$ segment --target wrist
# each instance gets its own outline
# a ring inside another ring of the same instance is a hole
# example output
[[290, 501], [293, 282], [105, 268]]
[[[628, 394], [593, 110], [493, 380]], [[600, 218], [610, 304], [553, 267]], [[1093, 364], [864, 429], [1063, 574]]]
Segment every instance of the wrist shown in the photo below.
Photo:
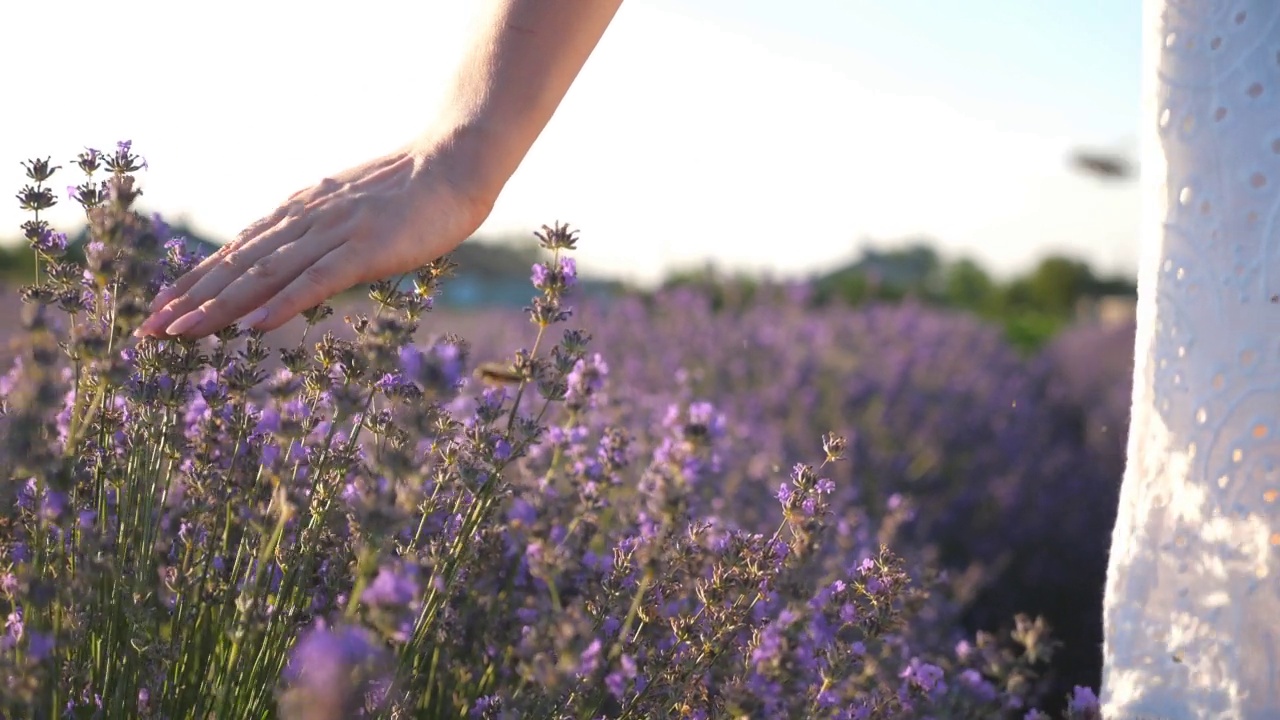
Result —
[[416, 157], [420, 173], [445, 182], [462, 200], [473, 206], [487, 216], [520, 160], [512, 161], [503, 145], [506, 138], [480, 122], [468, 121], [434, 127], [410, 143], [409, 152]]

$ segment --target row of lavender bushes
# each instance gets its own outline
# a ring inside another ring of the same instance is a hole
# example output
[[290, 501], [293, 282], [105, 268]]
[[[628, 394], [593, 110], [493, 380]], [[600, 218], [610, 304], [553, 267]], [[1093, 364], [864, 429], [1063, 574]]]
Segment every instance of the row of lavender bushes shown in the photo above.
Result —
[[160, 223], [133, 211], [141, 159], [123, 142], [111, 153], [88, 150], [73, 162], [87, 177], [67, 192], [85, 208], [93, 239], [84, 266], [65, 261], [65, 239], [39, 217], [57, 201], [51, 164], [32, 160], [19, 201], [33, 214], [22, 230], [40, 259], [37, 282], [23, 289], [25, 335], [14, 367], [0, 382], [0, 609], [8, 618], [0, 644], [0, 716], [7, 718], [792, 718], [1044, 718], [1038, 707], [1061, 706], [1064, 718], [1098, 718], [1093, 691], [1073, 684], [1071, 669], [1095, 653], [1101, 565], [1117, 481], [1115, 439], [1124, 423], [1088, 394], [1113, 391], [1063, 379], [1069, 353], [1024, 361], [979, 322], [912, 307], [813, 312], [795, 294], [766, 298], [734, 315], [715, 315], [699, 297], [677, 294], [605, 307], [570, 308], [576, 235], [559, 224], [538, 234], [550, 257], [533, 268], [534, 297], [525, 316], [470, 318], [469, 339], [432, 333], [431, 296], [449, 272], [447, 260], [370, 288], [371, 309], [351, 312], [343, 332], [325, 332], [325, 305], [307, 314], [307, 331], [276, 355], [258, 334], [231, 328], [206, 343], [131, 339], [153, 294], [197, 261]]
[[[673, 403], [707, 398], [729, 418], [727, 447], [714, 479], [700, 487], [698, 509], [762, 533], [779, 522], [776, 474], [792, 458], [803, 457], [816, 434], [832, 428], [849, 440], [849, 461], [829, 472], [838, 485], [831, 498], [833, 532], [820, 551], [837, 564], [877, 543], [885, 543], [917, 565], [947, 572], [935, 590], [953, 603], [942, 632], [951, 631], [953, 618], [968, 630], [1010, 630], [1016, 613], [1046, 616], [1062, 644], [1056, 653], [1051, 693], [1097, 683], [1100, 674], [1101, 602], [1108, 546], [1123, 466], [1132, 373], [1133, 325], [1083, 324], [1066, 330], [1036, 356], [1025, 357], [1004, 340], [999, 328], [966, 314], [914, 304], [817, 307], [806, 285], [761, 290], [749, 302], [720, 309], [705, 293], [682, 289], [582, 308], [576, 319], [594, 332], [593, 347], [607, 360], [617, 396], [632, 413], [626, 424]], [[492, 310], [458, 324], [481, 356], [498, 356], [520, 320]]]

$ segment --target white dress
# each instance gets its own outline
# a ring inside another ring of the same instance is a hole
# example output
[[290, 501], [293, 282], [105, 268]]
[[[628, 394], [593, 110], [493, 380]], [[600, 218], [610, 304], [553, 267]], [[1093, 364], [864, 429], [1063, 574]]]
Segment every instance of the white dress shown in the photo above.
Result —
[[1142, 176], [1144, 210], [1132, 424], [1106, 590], [1103, 702], [1106, 720], [1209, 718], [1280, 718], [1280, 0], [1146, 0]]

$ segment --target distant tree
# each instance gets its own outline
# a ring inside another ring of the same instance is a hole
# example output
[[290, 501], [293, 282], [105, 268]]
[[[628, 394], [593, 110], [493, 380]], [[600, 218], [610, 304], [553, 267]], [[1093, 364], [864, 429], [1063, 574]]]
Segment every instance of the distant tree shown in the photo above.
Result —
[[1054, 315], [1068, 316], [1074, 312], [1078, 300], [1092, 291], [1096, 283], [1096, 279], [1089, 265], [1085, 262], [1062, 256], [1050, 256], [1042, 260], [1031, 273], [1027, 279], [1027, 287], [1028, 299], [1034, 309]]
[[676, 288], [692, 288], [700, 290], [710, 298], [712, 308], [716, 310], [733, 310], [742, 308], [753, 300], [761, 286], [769, 284], [767, 279], [754, 277], [741, 272], [729, 274], [720, 269], [712, 262], [708, 261], [700, 267], [674, 270], [665, 277], [660, 287], [664, 290]]
[[474, 237], [458, 246], [450, 255], [451, 260], [457, 264], [459, 275], [468, 275], [493, 279], [526, 280], [534, 263], [549, 256], [537, 243], [533, 235], [516, 237]]
[[881, 285], [888, 286], [907, 294], [918, 296], [938, 290], [941, 277], [942, 261], [931, 241], [917, 239], [902, 247], [886, 251], [866, 250], [855, 266]]
[[932, 242], [924, 239], [915, 239], [900, 247], [888, 250], [864, 249], [857, 260], [837, 268], [814, 279], [815, 299], [819, 304], [839, 300], [854, 305], [872, 301], [896, 301], [909, 297], [935, 303], [945, 291], [944, 265]]
[[34, 253], [28, 246], [25, 240], [20, 238], [15, 240], [0, 242], [0, 279], [9, 284], [31, 282], [34, 278], [35, 267]]
[[942, 294], [944, 303], [965, 309], [976, 310], [988, 308], [998, 289], [995, 282], [977, 262], [967, 258], [963, 258], [949, 264], [943, 272], [944, 277]]
[[1136, 297], [1136, 283], [1134, 279], [1129, 277], [1116, 275], [1096, 278], [1092, 287], [1091, 294], [1095, 296], [1121, 296]]

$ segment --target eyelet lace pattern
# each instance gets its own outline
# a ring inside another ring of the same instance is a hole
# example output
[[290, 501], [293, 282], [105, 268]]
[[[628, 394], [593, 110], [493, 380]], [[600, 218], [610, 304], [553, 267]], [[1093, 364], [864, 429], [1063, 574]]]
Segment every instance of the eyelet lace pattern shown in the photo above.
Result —
[[1107, 719], [1280, 718], [1280, 0], [1146, 0], [1142, 171], [1144, 200], [1132, 424], [1106, 591], [1103, 702]]

